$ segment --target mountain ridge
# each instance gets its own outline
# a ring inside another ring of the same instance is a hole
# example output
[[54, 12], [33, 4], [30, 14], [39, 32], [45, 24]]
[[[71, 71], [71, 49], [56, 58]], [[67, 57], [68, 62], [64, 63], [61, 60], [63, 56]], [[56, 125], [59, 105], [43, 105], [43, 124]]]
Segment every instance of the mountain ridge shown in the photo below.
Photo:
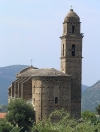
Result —
[[100, 80], [95, 83], [95, 84], [88, 88], [84, 91], [83, 90], [82, 97], [82, 111], [86, 110], [90, 110], [94, 112], [96, 107], [97, 107], [98, 104], [100, 104]]
[[11, 65], [13, 66], [0, 67], [0, 105], [3, 104], [5, 104], [5, 106], [8, 102], [8, 88], [11, 84], [11, 82], [13, 82], [15, 80], [16, 76], [17, 73], [22, 69], [28, 66], [24, 65]]

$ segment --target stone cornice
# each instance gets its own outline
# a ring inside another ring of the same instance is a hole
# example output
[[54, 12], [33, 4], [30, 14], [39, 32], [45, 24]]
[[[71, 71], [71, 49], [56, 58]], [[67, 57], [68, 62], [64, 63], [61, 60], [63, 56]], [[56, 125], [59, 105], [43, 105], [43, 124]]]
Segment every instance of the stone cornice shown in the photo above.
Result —
[[83, 38], [83, 36], [84, 38], [83, 33], [82, 33], [79, 35], [70, 34], [72, 35], [65, 34], [67, 35], [62, 35], [62, 36], [58, 38], [62, 39], [67, 38], [71, 38], [71, 39], [75, 37], [76, 38]]
[[69, 57], [63, 56], [65, 57], [60, 57], [60, 59], [68, 59], [66, 58], [71, 59], [82, 59], [84, 57]]

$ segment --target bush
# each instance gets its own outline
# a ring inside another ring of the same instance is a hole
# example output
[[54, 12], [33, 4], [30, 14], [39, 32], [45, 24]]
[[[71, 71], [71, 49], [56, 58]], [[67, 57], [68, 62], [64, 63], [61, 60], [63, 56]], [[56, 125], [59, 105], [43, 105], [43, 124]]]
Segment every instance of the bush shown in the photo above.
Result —
[[82, 113], [81, 115], [83, 119], [87, 120], [91, 120], [91, 122], [95, 123], [97, 120], [96, 116], [95, 115], [95, 114], [88, 110], [87, 110], [83, 112]]
[[13, 127], [9, 122], [8, 123], [6, 119], [0, 119], [0, 132], [10, 132], [13, 128]]
[[35, 112], [33, 107], [32, 104], [26, 102], [25, 100], [21, 99], [14, 99], [13, 101], [12, 99], [8, 106], [8, 111], [9, 111], [7, 115], [6, 116], [7, 121], [11, 123], [13, 126], [18, 126], [16, 127], [22, 128], [22, 130], [20, 131], [25, 132], [26, 130], [29, 131], [31, 127], [32, 127], [34, 122], [35, 122]]
[[[75, 119], [70, 117], [70, 114], [62, 110], [60, 111], [55, 110], [57, 111], [52, 112], [47, 120], [46, 118], [45, 121], [41, 121], [34, 126], [32, 130], [32, 132], [96, 132], [96, 130], [100, 131], [100, 122], [97, 122], [99, 123], [94, 125], [93, 123], [92, 123], [90, 118], [89, 117], [87, 121], [87, 119], [85, 120], [81, 119], [79, 120], [75, 120]], [[56, 118], [57, 120], [57, 122], [54, 121]], [[54, 122], [52, 122], [52, 118], [53, 119]]]

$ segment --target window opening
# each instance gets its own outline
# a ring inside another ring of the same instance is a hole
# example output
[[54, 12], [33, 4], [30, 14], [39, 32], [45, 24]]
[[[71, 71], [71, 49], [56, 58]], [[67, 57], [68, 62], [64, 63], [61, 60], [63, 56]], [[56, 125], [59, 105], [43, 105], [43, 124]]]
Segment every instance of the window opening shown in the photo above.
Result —
[[75, 45], [73, 43], [72, 48], [72, 56], [75, 56]]
[[63, 45], [63, 57], [64, 55], [64, 43]]
[[55, 97], [55, 104], [58, 104], [58, 97]]
[[74, 33], [75, 27], [76, 26], [72, 26], [72, 33]]

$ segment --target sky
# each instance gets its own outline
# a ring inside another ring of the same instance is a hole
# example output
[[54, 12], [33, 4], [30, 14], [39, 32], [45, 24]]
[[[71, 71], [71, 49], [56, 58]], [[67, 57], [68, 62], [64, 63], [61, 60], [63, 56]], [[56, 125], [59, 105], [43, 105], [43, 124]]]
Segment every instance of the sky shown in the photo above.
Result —
[[91, 86], [99, 80], [100, 80], [100, 72], [99, 74], [100, 66], [100, 26], [99, 27], [100, 21], [100, 0], [0, 0], [0, 67], [4, 67], [6, 66], [19, 64], [24, 65], [30, 65], [31, 63], [31, 58], [33, 61], [33, 66], [40, 68], [52, 68], [52, 67], [57, 69], [60, 70], [60, 54], [61, 41], [59, 37], [62, 35], [63, 27], [63, 22], [65, 17], [70, 10], [72, 4], [73, 9], [78, 15], [79, 16], [82, 23], [81, 24], [81, 33], [84, 33], [83, 44], [83, 51], [82, 56], [83, 54], [82, 67], [82, 84], [89, 86]]

